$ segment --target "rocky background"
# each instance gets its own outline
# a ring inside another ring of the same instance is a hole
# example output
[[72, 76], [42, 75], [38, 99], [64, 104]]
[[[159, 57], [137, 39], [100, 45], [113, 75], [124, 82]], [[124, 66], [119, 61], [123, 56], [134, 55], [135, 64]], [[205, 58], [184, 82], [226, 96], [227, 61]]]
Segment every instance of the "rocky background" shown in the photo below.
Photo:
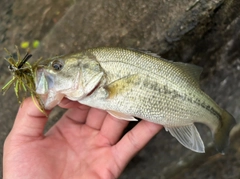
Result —
[[[51, 56], [76, 52], [86, 48], [102, 46], [117, 46], [148, 50], [173, 61], [181, 61], [195, 64], [204, 67], [201, 82], [202, 88], [222, 107], [226, 109], [240, 122], [240, 37], [240, 1], [236, 0], [143, 0], [93, 0], [89, 1], [81, 0], [23, 0], [19, 1], [9, 0], [1, 0], [0, 5], [0, 86], [2, 87], [11, 76], [7, 68], [7, 64], [3, 59], [6, 55], [2, 48], [6, 48], [11, 52], [15, 52], [14, 45], [19, 46], [22, 53], [26, 51], [27, 42], [32, 50], [34, 60], [43, 57], [47, 58]], [[198, 125], [200, 132], [204, 139], [207, 149], [206, 154], [197, 154], [186, 149], [167, 133], [163, 130], [151, 140], [149, 144], [137, 155], [131, 161], [121, 176], [121, 179], [133, 178], [138, 179], [166, 179], [170, 178], [179, 179], [185, 178], [208, 179], [233, 179], [240, 178], [240, 128], [238, 124], [231, 133], [231, 144], [226, 155], [220, 155], [212, 148], [210, 131], [206, 127]], [[0, 97], [0, 133], [1, 155], [4, 141], [12, 126], [19, 105], [11, 89], [6, 95]], [[49, 128], [63, 111], [57, 108], [54, 112], [49, 122]], [[35, 50], [33, 44], [37, 40], [41, 43]]]

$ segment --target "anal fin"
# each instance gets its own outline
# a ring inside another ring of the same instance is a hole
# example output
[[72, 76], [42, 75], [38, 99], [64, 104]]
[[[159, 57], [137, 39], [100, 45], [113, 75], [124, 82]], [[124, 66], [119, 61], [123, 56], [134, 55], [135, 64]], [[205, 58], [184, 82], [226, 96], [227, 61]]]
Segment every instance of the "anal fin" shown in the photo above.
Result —
[[166, 131], [169, 131], [173, 137], [175, 137], [181, 144], [187, 148], [188, 148], [196, 152], [201, 153], [205, 153], [205, 149], [204, 144], [197, 130], [197, 129], [194, 124], [192, 124], [185, 126], [171, 127], [167, 127], [165, 126]]
[[130, 121], [139, 121], [137, 119], [130, 115], [127, 115], [119, 112], [108, 110], [107, 112], [114, 117], [118, 119], [120, 119]]

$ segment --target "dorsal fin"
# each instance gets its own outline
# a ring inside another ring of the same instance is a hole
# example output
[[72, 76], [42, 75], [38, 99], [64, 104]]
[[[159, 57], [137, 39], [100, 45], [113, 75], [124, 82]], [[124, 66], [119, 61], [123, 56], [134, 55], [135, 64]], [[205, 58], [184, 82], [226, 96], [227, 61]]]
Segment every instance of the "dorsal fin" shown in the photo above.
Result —
[[203, 68], [199, 66], [197, 66], [193, 64], [178, 62], [173, 62], [169, 60], [167, 60], [163, 58], [157, 54], [153, 53], [149, 51], [144, 50], [140, 49], [142, 50], [130, 48], [127, 49], [131, 50], [145, 54], [159, 59], [160, 60], [165, 61], [169, 63], [172, 63], [187, 74], [188, 76], [192, 78], [192, 83], [198, 87], [199, 87], [199, 82], [200, 76], [203, 70]]
[[126, 48], [129, 50], [141, 53], [154, 57], [159, 59], [160, 60], [166, 61], [169, 62], [173, 62], [171, 60], [167, 60], [162, 57], [156, 53], [143, 49], [138, 49], [130, 48]]
[[190, 64], [179, 62], [173, 62], [175, 66], [176, 64], [176, 66], [181, 69], [192, 78], [195, 85], [199, 86], [199, 82], [200, 76], [203, 70], [203, 68], [192, 64]]

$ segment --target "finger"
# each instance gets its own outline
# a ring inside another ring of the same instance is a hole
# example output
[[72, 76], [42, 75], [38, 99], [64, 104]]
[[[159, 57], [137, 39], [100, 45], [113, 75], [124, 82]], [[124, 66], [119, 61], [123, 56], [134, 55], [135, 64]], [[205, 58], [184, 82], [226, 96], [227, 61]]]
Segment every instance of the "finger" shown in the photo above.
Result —
[[115, 146], [115, 151], [118, 156], [119, 161], [118, 161], [120, 165], [126, 165], [133, 156], [138, 152], [149, 142], [151, 138], [157, 134], [163, 127], [160, 125], [156, 124], [143, 120], [142, 120], [119, 141]]
[[59, 129], [63, 130], [67, 130], [74, 131], [74, 129], [79, 128], [80, 125], [85, 124], [88, 113], [90, 109], [90, 107], [84, 105], [77, 103], [79, 104], [74, 105], [70, 104], [71, 107], [74, 107], [69, 109], [68, 109], [59, 120], [45, 135], [46, 136], [54, 135], [56, 131], [56, 129], [59, 130]]
[[87, 121], [86, 119], [86, 123], [89, 127], [99, 130], [102, 126], [103, 122], [105, 119], [107, 115], [107, 112], [106, 111], [94, 108], [91, 108], [88, 114]]
[[72, 107], [66, 111], [57, 123], [57, 125], [65, 126], [71, 124], [84, 124], [86, 121], [90, 108], [91, 107], [78, 103], [69, 103], [67, 107]]
[[[26, 98], [28, 99], [25, 99], [21, 107], [20, 107], [13, 126], [11, 133], [19, 136], [32, 137], [38, 137], [43, 136], [43, 132], [47, 119], [46, 115], [37, 108], [35, 104], [31, 98]], [[50, 111], [45, 111], [48, 113], [50, 113]]]
[[118, 141], [121, 136], [124, 129], [125, 129], [129, 122], [127, 121], [118, 119], [108, 114], [105, 119], [101, 129], [101, 134], [106, 137], [107, 137], [111, 145], [115, 144]]
[[70, 121], [68, 120], [75, 122], [80, 123], [82, 124], [86, 122], [86, 119], [88, 115], [89, 111], [92, 108], [88, 106], [87, 106], [76, 101], [72, 101], [66, 98], [64, 98], [59, 104], [60, 107], [63, 108], [68, 109], [64, 114], [60, 120], [59, 121], [59, 122], [62, 121], [65, 123], [65, 121]]

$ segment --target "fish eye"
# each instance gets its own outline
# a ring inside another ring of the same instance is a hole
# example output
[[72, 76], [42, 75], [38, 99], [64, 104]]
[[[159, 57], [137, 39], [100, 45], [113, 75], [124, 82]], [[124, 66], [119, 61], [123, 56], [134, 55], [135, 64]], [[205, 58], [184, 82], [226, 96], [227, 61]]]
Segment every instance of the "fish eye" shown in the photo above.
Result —
[[63, 67], [63, 63], [60, 61], [58, 60], [54, 60], [56, 61], [53, 61], [51, 65], [52, 65], [52, 68], [56, 71], [60, 71]]

